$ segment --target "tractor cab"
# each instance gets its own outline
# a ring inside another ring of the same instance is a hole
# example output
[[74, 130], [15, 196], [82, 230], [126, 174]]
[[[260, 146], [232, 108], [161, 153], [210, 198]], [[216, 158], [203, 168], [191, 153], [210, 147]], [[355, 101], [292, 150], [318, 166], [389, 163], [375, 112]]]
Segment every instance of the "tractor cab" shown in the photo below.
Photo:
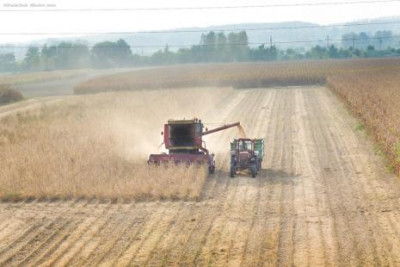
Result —
[[230, 174], [233, 178], [237, 171], [244, 170], [249, 170], [254, 178], [260, 170], [263, 157], [264, 153], [264, 139], [256, 139], [240, 138], [238, 139], [234, 139], [231, 143], [231, 161]]
[[252, 151], [253, 142], [250, 140], [242, 139], [238, 139], [238, 142], [239, 152], [247, 152]]

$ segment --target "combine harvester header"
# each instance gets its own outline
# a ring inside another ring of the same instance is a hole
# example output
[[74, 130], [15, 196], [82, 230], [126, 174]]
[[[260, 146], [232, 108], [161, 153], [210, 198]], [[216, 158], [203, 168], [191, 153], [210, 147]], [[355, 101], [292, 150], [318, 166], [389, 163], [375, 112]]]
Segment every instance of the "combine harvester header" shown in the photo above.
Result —
[[164, 125], [164, 132], [161, 133], [164, 135], [164, 140], [165, 148], [170, 152], [161, 154], [151, 154], [147, 163], [158, 165], [162, 163], [168, 163], [172, 162], [176, 164], [184, 163], [188, 165], [193, 164], [201, 164], [199, 165], [207, 164], [209, 169], [209, 173], [214, 173], [215, 169], [215, 165], [214, 154], [210, 154], [206, 148], [205, 143], [202, 138], [203, 136], [234, 127], [240, 127], [240, 122], [238, 122], [226, 125], [210, 130], [207, 129], [203, 132], [204, 126], [201, 120], [196, 118], [191, 120], [169, 120], [167, 124]]

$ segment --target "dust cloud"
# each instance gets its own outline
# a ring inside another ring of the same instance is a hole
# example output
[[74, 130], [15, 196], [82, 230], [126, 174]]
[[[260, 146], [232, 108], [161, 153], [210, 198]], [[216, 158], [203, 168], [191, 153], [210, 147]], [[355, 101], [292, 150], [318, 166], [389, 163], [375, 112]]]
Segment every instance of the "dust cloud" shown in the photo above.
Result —
[[1, 122], [0, 129], [4, 128], [4, 135], [0, 141], [0, 190], [0, 196], [31, 197], [88, 197], [111, 198], [151, 199], [197, 198], [201, 193], [207, 174], [204, 168], [167, 168], [151, 168], [146, 164], [150, 154], [163, 152], [161, 132], [165, 123], [170, 119], [180, 119], [206, 116], [211, 108], [223, 102], [232, 89], [216, 88], [161, 90], [107, 93], [70, 98], [47, 107], [42, 107], [36, 112], [31, 111]]
[[238, 134], [239, 138], [247, 138], [247, 137], [246, 133], [244, 129], [240, 124], [238, 127]]

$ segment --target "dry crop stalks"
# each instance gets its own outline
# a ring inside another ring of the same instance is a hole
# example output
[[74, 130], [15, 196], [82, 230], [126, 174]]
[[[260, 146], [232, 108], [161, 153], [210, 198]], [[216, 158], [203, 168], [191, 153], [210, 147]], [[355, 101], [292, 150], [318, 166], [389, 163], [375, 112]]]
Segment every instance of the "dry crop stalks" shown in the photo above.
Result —
[[107, 93], [94, 96], [81, 96], [50, 106], [43, 105], [40, 109], [4, 118], [0, 126], [0, 196], [4, 198], [77, 198], [81, 197], [118, 198], [141, 200], [146, 199], [195, 199], [199, 197], [207, 175], [206, 169], [195, 166], [188, 168], [170, 166], [166, 168], [151, 168], [145, 163], [149, 154], [158, 152], [161, 139], [159, 132], [154, 129], [163, 125], [168, 118], [190, 117], [194, 115], [200, 115], [221, 101], [227, 94], [231, 93], [231, 89], [203, 89], [193, 89], [189, 92], [181, 89], [155, 92]]
[[365, 126], [368, 131], [385, 152], [389, 159], [397, 174], [400, 174], [400, 111], [398, 107], [400, 100], [399, 86], [400, 82], [399, 69], [383, 69], [379, 72], [373, 71], [355, 74], [345, 74], [335, 75], [328, 78], [328, 86], [344, 100], [357, 117], [361, 120], [363, 128]]
[[75, 94], [82, 94], [95, 93], [109, 91], [125, 91], [143, 89], [170, 88], [205, 86], [231, 86], [237, 88], [257, 88], [278, 86], [325, 84], [327, 77], [333, 74], [342, 73], [354, 73], [391, 68], [398, 68], [400, 65], [400, 60], [396, 59], [352, 59], [350, 60], [327, 60], [260, 63], [209, 64], [205, 65], [192, 65], [176, 66], [143, 70], [104, 76], [81, 83], [74, 88]]
[[198, 65], [176, 66], [131, 72], [101, 77], [80, 84], [74, 89], [77, 94], [93, 93], [105, 91], [183, 87], [191, 85], [200, 86], [231, 86], [235, 88], [248, 88], [299, 85], [326, 84], [346, 102], [367, 127], [377, 142], [383, 147], [396, 171], [400, 174], [400, 116], [398, 106], [400, 96], [398, 86], [400, 82], [400, 60], [396, 58], [387, 58], [385, 59], [356, 59], [334, 60], [302, 61], [266, 63], [209, 64], [205, 65]]
[[83, 69], [79, 70], [63, 70], [51, 71], [33, 72], [19, 73], [3, 75], [0, 76], [0, 84], [20, 84], [32, 82], [45, 81], [50, 80], [63, 79], [73, 77], [78, 75], [83, 74], [88, 72], [88, 70]]
[[0, 105], [19, 101], [23, 99], [23, 98], [22, 94], [18, 91], [12, 88], [11, 86], [7, 85], [0, 85]]

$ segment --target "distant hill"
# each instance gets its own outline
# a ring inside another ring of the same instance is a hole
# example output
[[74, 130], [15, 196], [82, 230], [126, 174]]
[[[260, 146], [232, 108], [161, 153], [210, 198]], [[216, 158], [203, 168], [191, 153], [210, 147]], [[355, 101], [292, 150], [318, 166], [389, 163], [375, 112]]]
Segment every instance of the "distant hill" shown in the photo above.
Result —
[[[336, 44], [340, 47], [340, 40], [343, 34], [351, 32], [364, 32], [372, 34], [378, 31], [384, 30], [399, 34], [400, 32], [400, 16], [398, 17], [385, 17], [377, 19], [356, 21], [343, 24], [377, 23], [391, 21], [398, 23], [396, 24], [362, 25], [346, 26], [347, 27], [331, 25], [333, 27], [318, 27], [318, 24], [303, 22], [261, 23], [226, 25], [218, 25], [200, 28], [189, 28], [173, 29], [180, 31], [190, 31], [177, 33], [167, 31], [160, 33], [112, 34], [102, 34], [59, 39], [46, 39], [35, 41], [35, 44], [41, 44], [45, 43], [50, 44], [58, 43], [62, 41], [77, 41], [91, 45], [105, 40], [114, 41], [119, 39], [123, 39], [133, 46], [164, 46], [168, 44], [172, 50], [175, 50], [174, 46], [199, 44], [201, 32], [189, 32], [193, 30], [198, 31], [223, 30], [228, 31], [238, 29], [253, 29], [247, 31], [250, 43], [265, 43], [269, 45], [271, 37], [273, 43], [280, 48], [300, 48], [307, 49], [318, 44], [323, 45], [327, 44], [327, 36], [329, 36], [330, 44]], [[22, 58], [27, 49], [15, 48], [0, 48], [0, 53], [10, 52], [14, 52], [18, 58]], [[132, 47], [132, 52], [147, 55], [159, 50], [161, 48], [138, 48]], [[298, 42], [296, 41], [321, 40], [318, 42]], [[29, 45], [29, 43], [19, 44], [20, 45]]]

